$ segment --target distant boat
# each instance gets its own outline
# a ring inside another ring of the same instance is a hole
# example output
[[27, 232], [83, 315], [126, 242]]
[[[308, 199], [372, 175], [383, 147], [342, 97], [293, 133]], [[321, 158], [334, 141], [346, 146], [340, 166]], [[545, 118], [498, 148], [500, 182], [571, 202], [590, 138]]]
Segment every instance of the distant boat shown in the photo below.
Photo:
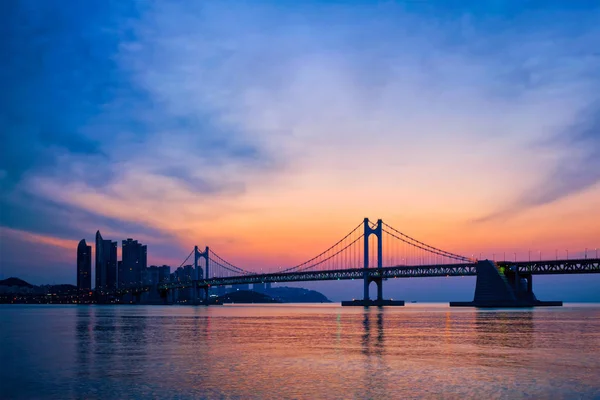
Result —
[[411, 301], [411, 303], [417, 303], [417, 301]]

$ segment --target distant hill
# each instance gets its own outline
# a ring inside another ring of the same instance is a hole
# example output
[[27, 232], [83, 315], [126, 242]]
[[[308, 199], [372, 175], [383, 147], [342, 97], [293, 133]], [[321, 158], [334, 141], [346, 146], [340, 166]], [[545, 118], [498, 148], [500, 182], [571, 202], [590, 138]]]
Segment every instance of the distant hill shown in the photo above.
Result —
[[219, 297], [217, 301], [224, 304], [227, 303], [278, 303], [281, 302], [265, 294], [252, 291], [241, 290], [228, 293]]
[[3, 280], [0, 280], [0, 286], [4, 286], [15, 287], [13, 286], [19, 287], [30, 288], [34, 288], [34, 285], [32, 285], [25, 281], [15, 277], [11, 277]]
[[317, 291], [302, 288], [286, 287], [276, 287], [271, 289], [266, 293], [270, 296], [283, 303], [330, 303], [331, 301], [323, 294]]
[[316, 291], [302, 288], [286, 287], [271, 288], [267, 293], [262, 293], [250, 290], [234, 291], [218, 297], [218, 302], [223, 303], [330, 303], [331, 301], [321, 293]]
[[67, 293], [71, 292], [75, 293], [77, 290], [77, 286], [70, 284], [58, 284], [54, 285], [44, 285], [40, 286], [40, 289], [45, 291], [46, 292]]

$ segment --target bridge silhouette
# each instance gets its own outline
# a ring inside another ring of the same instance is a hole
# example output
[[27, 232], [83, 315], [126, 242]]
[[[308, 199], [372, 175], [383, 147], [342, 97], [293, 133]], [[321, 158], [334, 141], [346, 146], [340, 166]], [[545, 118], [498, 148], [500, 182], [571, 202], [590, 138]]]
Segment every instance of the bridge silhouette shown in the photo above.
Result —
[[[157, 288], [166, 299], [176, 289], [194, 288], [198, 302], [209, 305], [209, 288], [227, 285], [254, 284], [338, 280], [363, 280], [363, 299], [341, 303], [345, 305], [378, 306], [385, 305], [404, 305], [403, 301], [392, 301], [383, 299], [383, 282], [388, 279], [399, 278], [477, 276], [474, 302], [450, 303], [455, 306], [500, 307], [527, 307], [545, 305], [561, 305], [563, 302], [541, 302], [533, 294], [533, 275], [572, 274], [600, 273], [600, 259], [546, 260], [517, 262], [481, 260], [467, 257], [432, 246], [414, 238], [387, 224], [380, 219], [373, 223], [367, 218], [334, 244], [314, 257], [292, 267], [275, 268], [265, 273], [258, 273], [234, 265], [208, 247], [201, 251], [197, 245], [180, 265], [186, 264], [192, 257], [196, 276], [191, 281], [162, 283]], [[375, 283], [377, 292], [375, 299], [371, 299], [370, 290], [371, 283]]]

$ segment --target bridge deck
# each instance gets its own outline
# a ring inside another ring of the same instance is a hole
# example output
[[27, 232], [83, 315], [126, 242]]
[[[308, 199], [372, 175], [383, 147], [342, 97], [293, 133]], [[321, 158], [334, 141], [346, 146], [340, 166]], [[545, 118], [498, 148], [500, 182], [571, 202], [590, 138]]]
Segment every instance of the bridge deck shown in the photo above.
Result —
[[[406, 266], [401, 265], [389, 267], [365, 269], [361, 268], [319, 271], [308, 271], [284, 273], [245, 275], [230, 277], [205, 279], [183, 283], [171, 283], [159, 286], [164, 289], [185, 288], [195, 286], [200, 287], [242, 284], [295, 282], [308, 281], [343, 280], [363, 279], [365, 272], [369, 277], [386, 279], [393, 278], [439, 277], [450, 276], [476, 276], [476, 263], [463, 263], [461, 264]], [[579, 259], [577, 260], [564, 260], [520, 262], [497, 262], [498, 267], [508, 267], [517, 266], [520, 274], [544, 275], [561, 274], [577, 274], [600, 273], [600, 259]]]

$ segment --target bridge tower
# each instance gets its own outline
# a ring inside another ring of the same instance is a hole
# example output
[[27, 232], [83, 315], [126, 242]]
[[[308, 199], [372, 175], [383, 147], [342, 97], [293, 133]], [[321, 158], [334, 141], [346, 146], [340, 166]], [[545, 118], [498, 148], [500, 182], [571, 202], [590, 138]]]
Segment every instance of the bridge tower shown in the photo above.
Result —
[[[210, 247], [206, 246], [203, 252], [199, 251], [198, 246], [194, 246], [194, 265], [196, 277], [196, 297], [198, 300], [200, 297], [199, 292], [201, 288], [198, 286], [198, 282], [202, 279], [209, 279], [209, 248]], [[198, 264], [198, 260], [203, 257], [205, 261], [204, 277], [201, 276]], [[202, 287], [204, 291], [204, 299], [205, 305], [209, 305], [209, 290], [208, 286]]]
[[[365, 218], [363, 223], [364, 225], [364, 263], [363, 267], [364, 293], [362, 300], [342, 301], [342, 306], [404, 306], [404, 301], [383, 300], [383, 275], [382, 271], [383, 265], [383, 242], [382, 238], [383, 228], [383, 222], [379, 218], [375, 227], [371, 227], [369, 219]], [[373, 273], [373, 269], [370, 269], [369, 250], [369, 237], [374, 234], [377, 238], [377, 273]], [[371, 282], [375, 282], [377, 286], [377, 296], [376, 300], [371, 300], [369, 294], [369, 287]]]
[[370, 262], [369, 255], [369, 238], [373, 233], [377, 238], [377, 267], [378, 269], [382, 268], [382, 253], [383, 255], [382, 246], [382, 219], [377, 219], [377, 225], [375, 228], [371, 228], [370, 223], [368, 218], [364, 218], [364, 271], [363, 275], [364, 283], [364, 293], [363, 300], [367, 302], [370, 300], [369, 291], [369, 286], [371, 282], [375, 282], [377, 286], [377, 300], [379, 301], [383, 300], [382, 289], [382, 277], [377, 278], [369, 277], [368, 271]]

